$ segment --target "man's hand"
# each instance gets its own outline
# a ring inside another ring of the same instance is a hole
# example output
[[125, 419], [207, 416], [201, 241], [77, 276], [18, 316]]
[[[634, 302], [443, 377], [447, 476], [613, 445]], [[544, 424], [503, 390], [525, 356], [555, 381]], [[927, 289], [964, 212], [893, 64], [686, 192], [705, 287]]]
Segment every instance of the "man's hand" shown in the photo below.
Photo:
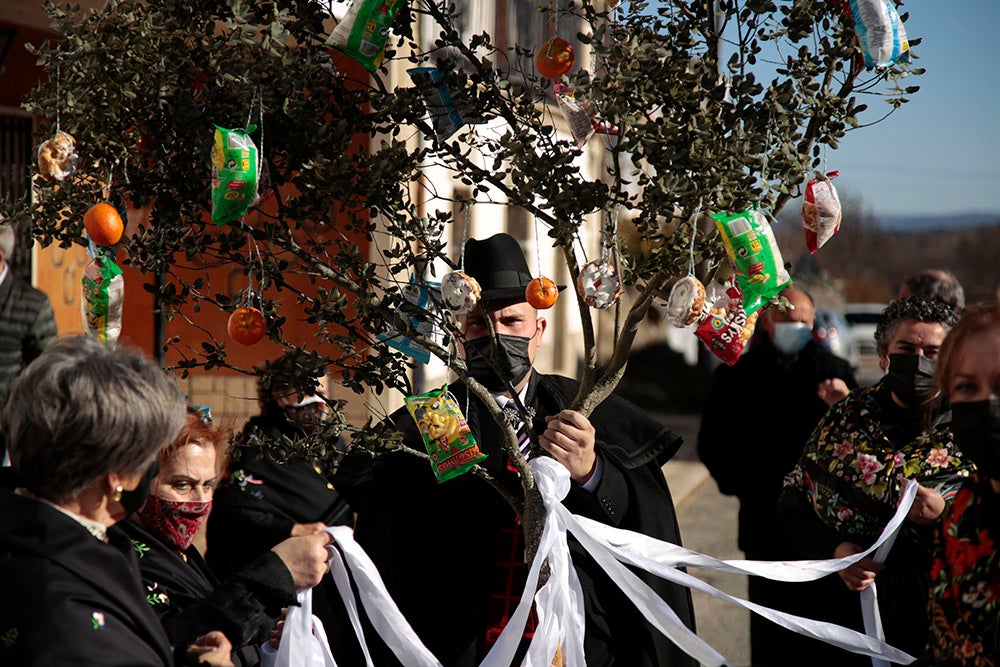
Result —
[[818, 386], [817, 391], [817, 396], [829, 406], [831, 406], [843, 399], [849, 394], [849, 389], [843, 379], [839, 378], [833, 378], [821, 381]]
[[[850, 591], [862, 591], [874, 582], [877, 574], [884, 569], [884, 565], [875, 561], [871, 557], [867, 557], [837, 573]], [[865, 549], [851, 542], [843, 542], [837, 546], [834, 552], [834, 558], [844, 558], [861, 552]]]
[[593, 474], [596, 462], [595, 443], [595, 430], [587, 418], [577, 411], [564, 410], [555, 415], [546, 417], [546, 429], [539, 439], [539, 444], [570, 472], [571, 479], [580, 484], [585, 484]]
[[315, 534], [323, 531], [328, 527], [322, 522], [314, 522], [310, 523], [297, 523], [293, 525], [290, 535], [290, 537], [301, 537]]
[[907, 517], [916, 523], [927, 526], [934, 524], [944, 510], [946, 505], [945, 501], [940, 493], [923, 486], [918, 486], [917, 493], [912, 506], [908, 513]]
[[233, 648], [230, 642], [221, 631], [212, 631], [194, 640], [187, 648], [187, 655], [198, 656], [198, 663], [211, 665], [217, 667], [234, 667], [231, 657]]
[[329, 533], [323, 532], [308, 536], [289, 538], [276, 545], [272, 549], [282, 560], [292, 577], [297, 589], [301, 590], [313, 587], [319, 583], [328, 569], [328, 562], [329, 554], [325, 546], [334, 540]]

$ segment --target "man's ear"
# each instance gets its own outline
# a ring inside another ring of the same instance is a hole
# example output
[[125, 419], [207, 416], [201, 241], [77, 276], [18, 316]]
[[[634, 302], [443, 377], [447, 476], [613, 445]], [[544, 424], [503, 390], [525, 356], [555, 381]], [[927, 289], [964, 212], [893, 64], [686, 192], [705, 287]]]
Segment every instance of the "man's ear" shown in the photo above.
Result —
[[543, 317], [538, 317], [536, 320], [536, 324], [537, 346], [541, 347], [543, 339], [544, 333], [547, 327], [547, 320]]

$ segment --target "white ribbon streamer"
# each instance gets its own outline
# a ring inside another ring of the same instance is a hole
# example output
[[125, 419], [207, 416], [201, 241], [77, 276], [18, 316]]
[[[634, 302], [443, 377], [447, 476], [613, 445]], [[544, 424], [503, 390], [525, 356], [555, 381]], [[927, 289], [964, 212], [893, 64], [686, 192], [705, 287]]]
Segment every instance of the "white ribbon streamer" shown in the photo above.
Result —
[[329, 646], [325, 630], [321, 621], [311, 613], [311, 588], [297, 593], [298, 606], [290, 606], [287, 610], [281, 640], [276, 654], [266, 643], [262, 648], [261, 653], [262, 665], [278, 667], [337, 667]]
[[331, 556], [329, 563], [332, 572], [336, 569], [334, 576], [367, 659], [371, 663], [356, 610], [351, 614], [354, 596], [349, 584], [348, 571], [353, 574], [360, 598], [370, 621], [375, 629], [402, 664], [408, 667], [442, 667], [440, 663], [421, 641], [389, 595], [375, 565], [354, 539], [352, 530], [344, 525], [326, 528], [336, 541], [336, 546], [330, 550], [340, 549], [343, 559]]
[[[912, 663], [915, 658], [879, 640], [833, 624], [811, 620], [771, 609], [730, 596], [676, 568], [683, 565], [763, 576], [786, 581], [803, 581], [815, 579], [840, 570], [864, 557], [895, 536], [915, 496], [915, 485], [909, 485], [892, 520], [878, 540], [868, 551], [842, 559], [788, 562], [746, 561], [721, 561], [636, 533], [613, 528], [573, 515], [560, 502], [569, 490], [568, 470], [546, 457], [538, 457], [529, 462], [547, 510], [545, 533], [555, 524], [562, 540], [570, 532], [633, 601], [646, 619], [687, 653], [704, 664], [726, 665], [725, 659], [682, 624], [671, 608], [651, 589], [620, 563], [625, 562], [668, 580], [741, 605], [785, 627], [860, 654], [881, 657], [904, 664]], [[530, 581], [516, 613], [503, 631], [517, 639], [523, 631], [523, 622], [514, 623], [530, 609], [527, 593], [531, 588]], [[559, 644], [559, 637], [554, 639], [544, 632], [559, 625], [554, 623], [548, 628], [537, 628], [532, 642], [546, 647]], [[537, 599], [539, 618], [561, 611], [546, 594]], [[532, 565], [532, 573], [537, 572], [539, 562], [549, 554], [540, 548]], [[551, 562], [552, 572], [547, 588], [558, 575]], [[577, 638], [569, 634], [566, 641], [571, 642]]]
[[[869, 586], [861, 591], [859, 596], [861, 607], [864, 628], [867, 635], [883, 641], [885, 638], [878, 605], [877, 584], [873, 581]], [[895, 541], [896, 532], [890, 538], [885, 540], [878, 548], [873, 556], [873, 560], [879, 563], [884, 563]], [[889, 667], [889, 663], [877, 657], [872, 657], [872, 667]], [[919, 484], [906, 482], [906, 489], [915, 497]]]
[[[569, 553], [567, 538], [571, 533], [637, 607], [650, 624], [703, 665], [726, 666], [726, 659], [683, 624], [675, 612], [658, 594], [625, 566], [634, 566], [672, 582], [739, 605], [793, 631], [872, 658], [906, 664], [916, 659], [889, 645], [871, 631], [868, 636], [837, 625], [796, 616], [731, 596], [677, 568], [692, 567], [764, 577], [775, 580], [793, 582], [814, 580], [850, 566], [877, 550], [876, 558], [886, 555], [915, 498], [917, 484], [908, 484], [894, 516], [871, 548], [843, 559], [781, 561], [720, 560], [635, 532], [616, 528], [570, 513], [561, 503], [571, 487], [567, 469], [548, 457], [536, 457], [529, 462], [546, 509], [545, 525], [518, 606], [480, 667], [508, 667], [515, 657], [534, 600], [539, 621], [523, 663], [525, 667], [548, 667], [557, 651], [561, 648], [565, 665], [585, 665], [583, 641], [585, 633], [585, 614], [581, 587]], [[369, 666], [371, 662], [348, 573], [350, 569], [367, 614], [377, 632], [405, 666], [440, 667], [440, 663], [421, 642], [391, 599], [373, 563], [354, 540], [352, 531], [345, 527], [327, 528], [341, 550], [331, 546], [330, 567]], [[541, 567], [548, 560], [549, 577], [545, 585], [538, 589]]]

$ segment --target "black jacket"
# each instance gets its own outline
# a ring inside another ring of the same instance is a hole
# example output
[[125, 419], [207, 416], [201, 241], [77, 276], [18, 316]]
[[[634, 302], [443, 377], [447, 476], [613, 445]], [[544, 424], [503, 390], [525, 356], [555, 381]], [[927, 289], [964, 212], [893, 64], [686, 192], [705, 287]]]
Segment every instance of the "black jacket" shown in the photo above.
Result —
[[777, 502], [782, 490], [784, 476], [794, 467], [811, 433], [829, 407], [817, 395], [818, 384], [825, 379], [841, 378], [850, 389], [858, 387], [849, 363], [809, 342], [791, 363], [784, 361], [766, 338], [761, 338], [734, 366], [718, 366], [710, 395], [703, 412], [698, 441], [698, 455], [716, 481], [721, 492], [739, 497], [739, 547], [751, 558], [774, 559], [782, 556], [773, 552], [777, 539], [775, 527]]
[[[513, 511], [495, 490], [470, 474], [438, 484], [427, 461], [404, 453], [389, 453], [376, 460], [366, 502], [359, 510], [356, 538], [374, 561], [390, 593], [419, 636], [447, 667], [476, 664], [484, 650], [485, 614], [496, 563], [497, 539], [501, 527], [513, 523]], [[605, 523], [681, 544], [672, 502], [661, 467], [680, 447], [681, 438], [620, 397], [611, 396], [589, 417], [596, 430], [597, 450], [604, 463], [602, 480], [592, 494], [575, 483], [564, 503], [573, 512]], [[570, 548], [583, 591], [587, 626], [585, 649], [589, 665], [692, 665], [696, 664], [643, 620], [633, 605], [571, 537]], [[507, 458], [501, 451], [502, 432], [476, 398], [469, 400], [466, 418], [484, 453], [489, 456], [481, 464], [503, 482], [517, 484], [516, 476], [506, 469]], [[533, 430], [540, 434], [544, 429], [544, 418], [568, 407], [578, 383], [562, 377], [532, 373], [526, 403], [536, 409]], [[652, 576], [639, 575], [665, 598], [684, 622], [693, 628], [693, 613], [689, 591]], [[415, 425], [405, 409], [392, 416], [409, 446], [424, 449]], [[377, 655], [376, 664], [396, 664], [386, 649], [366, 634]], [[461, 405], [466, 406], [466, 392], [461, 384], [450, 387]]]
[[71, 517], [38, 500], [22, 497], [0, 488], [0, 624], [0, 665], [90, 665], [132, 667], [172, 665], [171, 649], [163, 629], [145, 599], [137, 565], [128, 541], [109, 534], [110, 543], [101, 542]]
[[295, 586], [290, 573], [277, 555], [269, 550], [259, 556], [244, 569], [221, 583], [193, 545], [186, 550], [183, 557], [141, 527], [129, 521], [124, 521], [111, 528], [112, 532], [120, 532], [130, 543], [137, 557], [147, 601], [163, 625], [169, 639], [174, 646], [186, 646], [194, 639], [212, 630], [222, 630], [233, 645], [236, 664], [247, 667], [259, 664], [258, 646], [265, 640], [282, 608], [296, 603]]

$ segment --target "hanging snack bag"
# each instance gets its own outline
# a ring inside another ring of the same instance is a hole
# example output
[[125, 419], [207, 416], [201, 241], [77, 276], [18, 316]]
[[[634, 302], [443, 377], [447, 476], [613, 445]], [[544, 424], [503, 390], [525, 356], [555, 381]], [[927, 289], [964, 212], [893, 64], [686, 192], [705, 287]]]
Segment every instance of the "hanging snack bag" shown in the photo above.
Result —
[[556, 81], [553, 85], [553, 92], [559, 107], [570, 128], [571, 134], [578, 148], [582, 148], [595, 133], [594, 124], [588, 111], [582, 104], [576, 101], [572, 89], [560, 81]]
[[212, 220], [218, 225], [238, 221], [257, 200], [258, 168], [258, 159], [257, 148], [248, 134], [256, 128], [252, 126], [245, 130], [229, 130], [216, 126], [211, 156], [212, 166]]
[[728, 365], [733, 365], [740, 357], [754, 331], [759, 311], [748, 314], [743, 306], [740, 290], [734, 286], [727, 290], [726, 295], [715, 301], [711, 307], [709, 317], [702, 322], [695, 331], [696, 336], [703, 341], [710, 351]]
[[120, 267], [109, 257], [99, 254], [84, 268], [82, 281], [83, 295], [81, 302], [81, 316], [86, 330], [103, 342], [113, 342], [117, 340], [121, 332], [124, 289], [124, 281]]
[[806, 244], [812, 255], [821, 247], [839, 230], [842, 217], [842, 212], [838, 194], [831, 180], [840, 174], [836, 170], [826, 173], [827, 180], [812, 179], [808, 182], [803, 199], [802, 215]]
[[325, 44], [339, 50], [362, 65], [370, 72], [376, 71], [382, 62], [390, 28], [397, 12], [402, 4], [402, 0], [355, 0], [342, 21], [336, 25]]
[[889, 67], [897, 62], [907, 59], [909, 47], [908, 40], [903, 24], [892, 0], [849, 0], [849, 7], [854, 20], [856, 33], [863, 53], [865, 65], [868, 69]]
[[[440, 290], [439, 284], [430, 282], [423, 284], [417, 282], [415, 276], [411, 275], [408, 284], [402, 288], [402, 295], [405, 300], [421, 309], [420, 313], [410, 317], [410, 324], [417, 333], [427, 338], [434, 338], [434, 321], [425, 313]], [[403, 352], [422, 364], [429, 364], [431, 355], [430, 350], [404, 335], [395, 326], [390, 325], [388, 331], [377, 336], [378, 340], [383, 341], [388, 345]]]
[[439, 483], [456, 477], [466, 472], [486, 457], [481, 451], [454, 396], [448, 391], [446, 387], [423, 394], [404, 398], [408, 410], [416, 423], [430, 458], [434, 473]]
[[756, 312], [771, 299], [791, 284], [791, 279], [784, 266], [783, 259], [769, 224], [760, 211], [752, 210], [735, 214], [719, 213], [712, 216], [720, 232], [728, 254], [735, 267], [737, 282], [743, 294], [743, 306], [748, 314]]
[[444, 141], [453, 135], [467, 123], [463, 115], [463, 111], [459, 109], [452, 97], [451, 92], [440, 69], [435, 67], [412, 68], [407, 71], [423, 98], [432, 123], [434, 133], [438, 141]]

